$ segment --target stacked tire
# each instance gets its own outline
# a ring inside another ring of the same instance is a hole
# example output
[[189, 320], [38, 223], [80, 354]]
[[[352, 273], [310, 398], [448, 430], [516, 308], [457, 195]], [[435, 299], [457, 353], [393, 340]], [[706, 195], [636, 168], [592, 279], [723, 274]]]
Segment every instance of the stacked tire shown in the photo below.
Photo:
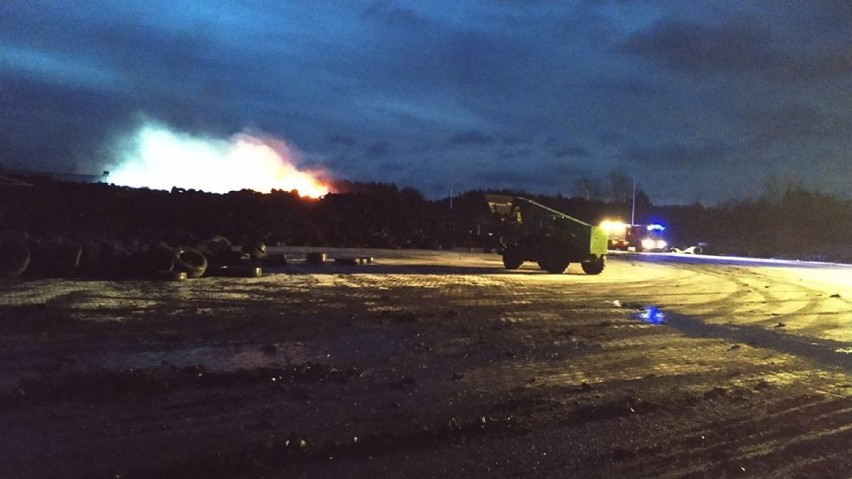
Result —
[[258, 277], [263, 275], [260, 263], [286, 264], [286, 258], [280, 255], [268, 257], [265, 243], [254, 241], [243, 245], [242, 251], [235, 251], [230, 241], [222, 236], [215, 236], [206, 241], [195, 243], [191, 246], [171, 246], [161, 241], [149, 242], [130, 241], [125, 242], [102, 239], [76, 239], [58, 238], [42, 240], [24, 234], [0, 233], [0, 279], [22, 278], [26, 279], [73, 278], [117, 280], [154, 279], [178, 281], [206, 276], [227, 276]]
[[31, 255], [29, 247], [24, 240], [17, 238], [0, 238], [0, 279], [7, 279], [16, 278], [22, 275], [28, 269], [31, 259]]

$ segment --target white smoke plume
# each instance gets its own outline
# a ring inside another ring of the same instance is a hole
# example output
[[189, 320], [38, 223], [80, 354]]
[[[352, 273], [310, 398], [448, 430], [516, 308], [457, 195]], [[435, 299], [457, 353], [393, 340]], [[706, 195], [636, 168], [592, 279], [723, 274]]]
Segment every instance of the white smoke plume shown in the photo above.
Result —
[[118, 185], [169, 190], [174, 187], [218, 193], [247, 189], [267, 193], [274, 189], [288, 191], [297, 190], [301, 196], [318, 198], [328, 193], [330, 188], [323, 182], [324, 171], [300, 171], [297, 167], [300, 154], [281, 140], [258, 137], [243, 133], [224, 139], [199, 136], [175, 131], [162, 124], [147, 121], [118, 143], [107, 181]]

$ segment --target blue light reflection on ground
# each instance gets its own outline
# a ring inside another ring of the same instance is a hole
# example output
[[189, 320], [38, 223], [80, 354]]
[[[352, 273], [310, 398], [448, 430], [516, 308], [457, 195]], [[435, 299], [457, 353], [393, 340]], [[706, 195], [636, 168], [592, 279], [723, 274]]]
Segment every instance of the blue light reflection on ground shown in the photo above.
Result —
[[651, 324], [661, 324], [665, 322], [665, 313], [661, 310], [660, 310], [655, 306], [647, 306], [640, 312], [634, 315], [634, 319], [638, 319]]

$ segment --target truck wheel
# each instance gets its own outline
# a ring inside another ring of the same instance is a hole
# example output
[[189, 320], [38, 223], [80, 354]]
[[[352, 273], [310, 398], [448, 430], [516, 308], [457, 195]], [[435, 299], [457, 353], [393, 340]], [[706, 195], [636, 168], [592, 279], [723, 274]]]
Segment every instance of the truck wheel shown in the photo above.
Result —
[[581, 267], [586, 274], [595, 275], [599, 274], [603, 271], [605, 266], [606, 260], [605, 256], [602, 256], [601, 258], [581, 263]]
[[559, 258], [547, 258], [546, 260], [540, 261], [540, 267], [549, 273], [554, 274], [563, 274], [569, 265], [569, 261]]
[[521, 266], [523, 262], [523, 258], [520, 250], [517, 246], [513, 246], [509, 245], [505, 250], [502, 255], [503, 261], [505, 268], [510, 269], [517, 269]]

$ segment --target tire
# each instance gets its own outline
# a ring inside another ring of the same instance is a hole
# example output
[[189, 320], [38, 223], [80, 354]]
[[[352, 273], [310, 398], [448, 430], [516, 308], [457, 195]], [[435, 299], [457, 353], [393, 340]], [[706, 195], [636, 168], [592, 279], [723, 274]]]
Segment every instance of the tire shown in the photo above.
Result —
[[143, 276], [142, 272], [137, 262], [133, 262], [137, 259], [132, 253], [125, 250], [118, 250], [112, 253], [104, 265], [104, 277], [114, 279], [137, 279]]
[[86, 240], [81, 245], [82, 249], [81, 256], [78, 268], [78, 273], [82, 276], [91, 278], [99, 276], [101, 264], [101, 246], [100, 242], [92, 240]]
[[188, 278], [187, 272], [181, 271], [171, 270], [173, 271], [161, 271], [155, 274], [154, 278], [163, 281], [172, 281], [177, 282], [186, 281]]
[[586, 274], [595, 275], [600, 274], [604, 270], [606, 262], [606, 257], [602, 256], [601, 258], [581, 263], [581, 267]]
[[[150, 246], [148, 250], [138, 250], [133, 255], [133, 262], [140, 273], [146, 276], [155, 275], [161, 272], [174, 270], [176, 255], [174, 250], [163, 243]], [[128, 272], [130, 275], [134, 272]]]
[[205, 243], [212, 246], [215, 246], [221, 249], [231, 249], [232, 245], [231, 241], [226, 237], [219, 235], [214, 235], [208, 239]]
[[208, 263], [206, 256], [202, 252], [195, 248], [189, 247], [180, 247], [175, 250], [174, 267], [176, 271], [185, 272], [188, 278], [198, 278], [202, 276], [207, 269]]
[[82, 254], [82, 246], [76, 243], [59, 240], [51, 240], [40, 243], [34, 243], [30, 248], [31, 260], [26, 272], [27, 276], [33, 278], [69, 278], [76, 274]]
[[561, 274], [565, 272], [570, 263], [566, 260], [562, 258], [554, 257], [549, 257], [544, 260], [539, 262], [540, 267], [546, 271], [551, 274]]
[[266, 265], [275, 266], [283, 266], [287, 264], [287, 258], [284, 254], [277, 253], [273, 254], [269, 254], [262, 260], [262, 264]]
[[79, 267], [81, 263], [83, 248], [81, 244], [71, 242], [73, 243], [63, 243], [60, 248], [60, 265], [62, 277], [74, 277], [78, 272]]
[[248, 253], [253, 260], [258, 260], [264, 258], [267, 254], [267, 248], [266, 244], [261, 241], [250, 241], [243, 245], [242, 250], [243, 253]]
[[206, 276], [217, 277], [263, 277], [262, 267], [249, 265], [223, 265], [221, 266], [211, 266], [206, 272]]
[[322, 252], [311, 252], [306, 254], [306, 263], [313, 265], [321, 265], [325, 263], [327, 259], [327, 254]]
[[27, 269], [30, 263], [31, 257], [30, 249], [23, 240], [13, 239], [0, 239], [0, 278], [15, 278], [23, 274]]
[[523, 263], [523, 258], [519, 247], [510, 245], [505, 250], [502, 256], [504, 267], [508, 269], [514, 270], [519, 268]]

